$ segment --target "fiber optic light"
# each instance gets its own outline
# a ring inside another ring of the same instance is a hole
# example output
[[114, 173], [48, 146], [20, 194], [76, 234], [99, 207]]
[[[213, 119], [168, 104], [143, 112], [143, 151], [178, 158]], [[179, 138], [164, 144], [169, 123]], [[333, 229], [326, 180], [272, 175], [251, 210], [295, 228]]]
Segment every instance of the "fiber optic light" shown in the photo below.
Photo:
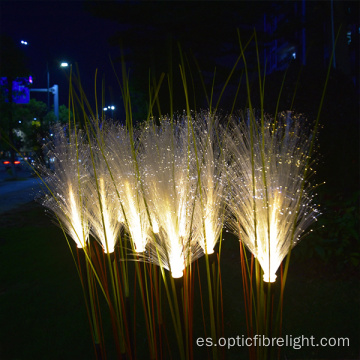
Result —
[[87, 238], [83, 230], [83, 223], [81, 214], [79, 210], [77, 201], [74, 194], [71, 183], [68, 186], [68, 190], [70, 209], [69, 217], [70, 217], [72, 225], [70, 228], [70, 234], [76, 244], [78, 248], [84, 248], [86, 245]]
[[214, 233], [214, 226], [215, 228], [211, 218], [210, 220], [208, 216], [205, 220], [205, 224], [206, 240], [204, 237], [203, 242], [204, 243], [203, 248], [204, 252], [210, 255], [214, 253], [214, 249], [213, 249], [216, 243], [216, 237]]
[[184, 260], [182, 255], [181, 253], [181, 249], [178, 249], [169, 254], [170, 261], [170, 266], [171, 276], [174, 278], [181, 278], [183, 275], [183, 271], [185, 268]]
[[103, 228], [104, 233], [102, 238], [103, 242], [104, 251], [107, 253], [113, 253], [115, 246], [116, 238], [112, 224], [111, 218], [111, 214], [108, 209], [107, 202], [109, 198], [106, 193], [105, 182], [104, 178], [101, 177], [99, 181], [100, 195], [102, 206]]
[[171, 276], [174, 278], [181, 278], [183, 275], [183, 270], [181, 269], [172, 269], [171, 272]]
[[269, 282], [271, 283], [275, 282], [277, 277], [276, 274], [273, 273], [269, 274], [266, 272], [264, 272], [263, 279], [264, 282]]
[[127, 181], [124, 182], [125, 196], [125, 201], [127, 209], [127, 216], [128, 224], [127, 224], [135, 246], [135, 250], [137, 253], [141, 253], [145, 251], [146, 241], [146, 237], [142, 230], [141, 217], [140, 218], [139, 208], [136, 199], [136, 191], [138, 191], [129, 185], [131, 184]]
[[156, 234], [159, 233], [159, 226], [156, 220], [157, 219], [152, 219], [153, 232]]
[[[296, 116], [291, 118], [289, 113], [285, 113], [280, 116], [274, 131], [270, 131], [270, 123], [263, 128], [259, 121], [254, 125], [245, 124], [241, 127], [235, 125], [228, 140], [234, 153], [235, 163], [231, 169], [232, 173], [229, 180], [234, 186], [232, 196], [242, 199], [239, 204], [229, 200], [228, 205], [236, 216], [230, 225], [256, 258], [262, 268], [264, 282], [276, 282], [276, 273], [284, 258], [300, 239], [305, 229], [315, 220], [318, 214], [312, 202], [312, 185], [304, 185], [304, 171], [307, 161], [307, 156], [311, 142], [307, 134], [303, 133]], [[263, 146], [261, 141], [255, 142], [262, 137], [260, 130], [253, 135], [250, 131], [252, 126], [263, 131]], [[265, 172], [261, 160], [264, 155], [267, 162]], [[251, 163], [252, 147], [256, 156]], [[254, 138], [254, 147], [249, 145]]]
[[210, 255], [214, 253], [214, 249], [210, 248], [207, 248], [206, 252], [208, 256], [209, 255]]

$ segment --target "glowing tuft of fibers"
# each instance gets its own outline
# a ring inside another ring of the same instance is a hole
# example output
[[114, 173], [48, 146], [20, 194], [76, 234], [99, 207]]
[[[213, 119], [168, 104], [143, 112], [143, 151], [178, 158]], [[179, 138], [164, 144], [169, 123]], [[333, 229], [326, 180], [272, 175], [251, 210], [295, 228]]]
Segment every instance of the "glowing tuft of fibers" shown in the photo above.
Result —
[[304, 176], [311, 136], [306, 130], [304, 120], [298, 117], [289, 118], [289, 114], [281, 114], [276, 122], [271, 119], [265, 119], [263, 129], [259, 120], [254, 120], [247, 124], [244, 120], [240, 122], [233, 121], [226, 136], [227, 147], [231, 161], [228, 168], [228, 179], [230, 186], [230, 191], [226, 202], [231, 214], [227, 218], [227, 225], [244, 243], [258, 260], [264, 273], [264, 281], [273, 282], [276, 278], [276, 272], [282, 261], [291, 249], [296, 245], [307, 229], [316, 219], [320, 212], [313, 203], [313, 188]]
[[[137, 161], [135, 153], [137, 149], [133, 148], [132, 145], [129, 132], [123, 126], [116, 124], [108, 124], [104, 131], [103, 137], [105, 146], [106, 157], [113, 179], [117, 194], [118, 214], [119, 221], [123, 223], [129, 234], [133, 243], [134, 250], [138, 253], [144, 252], [148, 239], [148, 231], [149, 223], [140, 181], [137, 172]], [[137, 145], [134, 138], [134, 146]]]
[[200, 245], [205, 253], [210, 254], [214, 253], [214, 248], [219, 238], [223, 226], [224, 208], [223, 201], [226, 177], [225, 176], [223, 154], [220, 149], [220, 138], [217, 132], [218, 124], [218, 118], [206, 112], [196, 114], [194, 123], [195, 133], [200, 170], [200, 180], [199, 185], [200, 189], [197, 192], [197, 201], [196, 222], [203, 225], [198, 227], [195, 236]]
[[149, 240], [145, 259], [169, 270], [174, 278], [181, 277], [185, 268], [193, 261], [202, 256], [203, 252], [197, 241], [193, 238], [192, 233], [194, 227], [193, 220], [193, 212], [195, 208], [195, 196], [197, 177], [196, 177], [194, 149], [186, 119], [182, 119], [182, 122], [174, 123], [167, 118], [162, 118], [159, 126], [151, 124], [144, 128], [141, 136], [143, 149], [141, 161], [141, 166], [144, 184], [145, 193], [151, 217], [155, 219]]
[[87, 243], [89, 235], [89, 221], [86, 210], [86, 201], [84, 195], [84, 191], [85, 185], [88, 180], [86, 166], [88, 155], [87, 150], [84, 144], [84, 135], [80, 132], [71, 134], [70, 137], [66, 135], [64, 129], [60, 126], [53, 128], [53, 135], [52, 142], [48, 144], [46, 149], [48, 158], [53, 160], [51, 170], [44, 165], [39, 168], [40, 172], [44, 175], [45, 181], [49, 191], [45, 196], [42, 202], [43, 206], [53, 212], [61, 223], [64, 229], [75, 242], [78, 248], [84, 248]]
[[105, 253], [110, 253], [114, 252], [116, 243], [117, 242], [121, 225], [118, 221], [118, 202], [114, 191], [112, 182], [110, 180], [104, 168], [102, 172], [99, 168], [98, 170], [98, 178], [92, 178], [92, 181], [88, 184], [87, 193], [88, 199], [87, 204], [91, 227], [91, 232], [94, 237], [102, 246]]
[[[75, 241], [78, 248], [82, 248], [86, 246], [88, 235], [88, 231], [85, 238], [83, 228], [83, 222], [80, 209], [81, 207], [79, 203], [79, 199], [77, 198], [78, 194], [74, 195], [71, 183], [69, 183], [68, 186], [70, 207], [68, 213], [71, 220], [72, 226], [68, 230], [69, 234]], [[88, 227], [87, 225], [86, 223], [86, 227]]]

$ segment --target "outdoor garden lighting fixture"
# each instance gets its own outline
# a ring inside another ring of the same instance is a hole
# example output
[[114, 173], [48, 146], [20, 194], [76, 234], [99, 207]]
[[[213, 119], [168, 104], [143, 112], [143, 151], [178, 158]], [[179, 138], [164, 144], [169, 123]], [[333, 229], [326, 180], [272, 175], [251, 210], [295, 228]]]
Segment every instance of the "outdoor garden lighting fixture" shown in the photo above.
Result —
[[218, 122], [218, 118], [207, 112], [196, 113], [194, 124], [196, 143], [199, 165], [199, 174], [200, 180], [199, 185], [200, 189], [197, 193], [197, 210], [195, 213], [197, 223], [203, 226], [198, 225], [195, 235], [204, 252], [209, 255], [214, 252], [214, 248], [220, 236], [223, 225], [223, 218], [224, 208], [223, 201], [225, 178], [223, 155], [220, 150], [219, 145], [219, 134], [217, 134]]
[[[227, 225], [251, 251], [261, 265], [265, 282], [275, 282], [277, 270], [284, 258], [319, 214], [313, 202], [312, 187], [304, 177], [312, 173], [308, 156], [312, 134], [308, 133], [303, 119], [284, 114], [277, 119], [264, 119], [238, 122], [234, 120], [219, 134], [214, 131], [219, 128], [209, 114], [201, 113], [192, 118], [185, 116], [176, 119], [160, 118], [160, 126], [147, 122], [134, 141], [125, 127], [105, 122], [86, 146], [81, 135], [68, 139], [60, 127], [54, 133], [53, 149], [49, 152], [49, 158], [54, 158], [55, 172], [47, 171], [49, 188], [54, 196], [48, 196], [44, 205], [53, 210], [79, 247], [85, 246], [90, 231], [103, 247], [106, 253], [113, 252], [121, 227], [125, 228], [130, 236], [134, 250], [140, 260], [152, 262], [170, 271], [173, 277], [181, 277], [185, 268], [193, 261], [205, 254], [211, 255], [219, 238], [225, 215]], [[89, 166], [91, 157], [93, 165]]]
[[89, 235], [89, 221], [85, 207], [84, 198], [84, 191], [83, 184], [86, 183], [86, 172], [84, 167], [76, 159], [79, 157], [87, 158], [86, 149], [84, 148], [83, 137], [81, 133], [77, 134], [77, 141], [73, 132], [70, 137], [66, 136], [62, 128], [58, 126], [54, 130], [51, 144], [49, 146], [47, 156], [52, 160], [52, 169], [42, 166], [40, 169], [44, 176], [48, 189], [47, 193], [43, 201], [43, 205], [54, 213], [62, 225], [64, 229], [75, 242], [78, 248], [84, 248], [87, 243]]
[[95, 239], [102, 245], [104, 252], [109, 254], [114, 252], [115, 246], [118, 239], [121, 223], [118, 222], [118, 218], [115, 214], [119, 213], [112, 184], [105, 171], [103, 172], [99, 171], [100, 175], [98, 179], [93, 178], [88, 184], [86, 191], [87, 201], [87, 210], [88, 210], [91, 227], [91, 232]]
[[143, 151], [141, 155], [141, 171], [143, 178], [145, 196], [151, 218], [157, 220], [152, 222], [153, 228], [149, 238], [145, 260], [152, 262], [170, 271], [173, 278], [182, 277], [184, 269], [193, 261], [203, 255], [202, 249], [191, 232], [195, 227], [192, 216], [195, 209], [195, 192], [197, 179], [193, 146], [190, 139], [186, 119], [180, 119], [178, 124], [172, 122], [167, 118], [162, 118], [159, 126], [151, 124], [144, 127], [141, 136], [142, 147]]
[[103, 128], [103, 132], [101, 136], [104, 141], [105, 146], [104, 150], [108, 165], [112, 176], [109, 181], [114, 183], [116, 194], [116, 202], [118, 209], [118, 221], [120, 221], [130, 235], [133, 247], [136, 253], [141, 253], [145, 251], [145, 247], [147, 242], [149, 223], [146, 211], [143, 195], [140, 188], [140, 183], [136, 174], [136, 159], [135, 154], [132, 149], [132, 141], [126, 127], [116, 124], [106, 124]]
[[[88, 239], [88, 230], [85, 235], [83, 229], [83, 221], [81, 217], [81, 213], [78, 202], [76, 199], [76, 195], [74, 195], [73, 189], [71, 183], [68, 185], [70, 207], [69, 218], [71, 219], [72, 225], [69, 230], [71, 236], [75, 241], [78, 248], [82, 248], [86, 246], [86, 243]], [[88, 227], [86, 224], [86, 228]]]
[[102, 245], [104, 252], [109, 254], [114, 252], [116, 242], [118, 240], [121, 224], [118, 220], [119, 212], [118, 200], [115, 187], [110, 175], [108, 168], [103, 156], [103, 150], [100, 146], [95, 146], [95, 140], [90, 140], [91, 147], [93, 154], [93, 169], [88, 170], [94, 173], [91, 175], [86, 187], [86, 204], [91, 226], [90, 231], [97, 241]]
[[[275, 273], [286, 255], [298, 242], [310, 224], [314, 222], [320, 213], [313, 203], [312, 187], [304, 177], [306, 167], [308, 163], [308, 154], [311, 136], [306, 130], [306, 121], [299, 117], [289, 118], [289, 114], [281, 114], [277, 120], [269, 119], [262, 121], [257, 119], [251, 120], [247, 126], [244, 120], [232, 123], [230, 131], [227, 135], [227, 147], [232, 159], [228, 169], [230, 192], [227, 202], [230, 212], [227, 218], [227, 223], [230, 228], [248, 248], [259, 262], [264, 273], [263, 278], [264, 282], [274, 282], [276, 278]], [[308, 175], [312, 172], [309, 167]]]
[[[134, 187], [130, 185], [129, 181], [125, 181], [124, 184], [121, 197], [123, 206], [125, 210], [127, 222], [127, 226], [133, 242], [134, 244], [135, 250], [137, 253], [141, 253], [145, 251], [145, 247], [147, 242], [147, 234], [144, 230], [142, 225], [144, 221], [142, 220], [145, 216], [145, 207], [142, 205], [143, 203], [142, 199], [139, 196], [138, 190]], [[141, 210], [140, 205], [142, 208]]]

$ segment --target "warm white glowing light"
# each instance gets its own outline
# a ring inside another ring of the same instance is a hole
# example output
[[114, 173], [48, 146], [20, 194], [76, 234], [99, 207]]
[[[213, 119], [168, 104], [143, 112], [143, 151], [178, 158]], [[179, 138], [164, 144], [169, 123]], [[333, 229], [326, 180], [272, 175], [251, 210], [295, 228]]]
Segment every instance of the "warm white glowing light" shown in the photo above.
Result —
[[119, 215], [118, 204], [113, 188], [113, 184], [109, 178], [104, 164], [99, 160], [95, 165], [99, 175], [99, 179], [92, 178], [86, 189], [87, 205], [91, 226], [91, 232], [97, 241], [102, 245], [104, 252], [109, 254], [114, 252], [116, 243], [118, 239], [121, 224], [118, 220]]
[[152, 220], [152, 229], [155, 234], [159, 233], [159, 227], [158, 223], [154, 217]]
[[276, 281], [276, 277], [278, 277], [273, 273], [268, 274], [267, 272], [264, 272], [263, 279], [264, 282], [268, 282], [272, 283]]
[[129, 182], [125, 180], [124, 184], [125, 192], [125, 200], [124, 202], [126, 210], [128, 226], [132, 239], [135, 245], [135, 251], [139, 253], [144, 252], [147, 241], [147, 234], [143, 231], [142, 226], [141, 220], [140, 211], [137, 201], [138, 197], [136, 193], [135, 194], [136, 189], [132, 188]]
[[[160, 127], [152, 123], [145, 125], [137, 139], [131, 139], [127, 128], [113, 124], [104, 123], [87, 145], [81, 133], [66, 138], [62, 127], [53, 130], [53, 147], [49, 153], [49, 158], [54, 159], [54, 171], [43, 169], [48, 177], [48, 185], [54, 195], [46, 198], [44, 205], [54, 211], [78, 247], [84, 247], [91, 232], [107, 253], [113, 253], [122, 225], [129, 234], [138, 258], [152, 262], [170, 271], [173, 277], [181, 277], [187, 266], [205, 253], [211, 254], [220, 236], [224, 214], [224, 198], [228, 209], [227, 225], [236, 233], [258, 260], [264, 272], [264, 281], [275, 281], [277, 271], [283, 259], [318, 215], [318, 211], [312, 202], [311, 187], [303, 178], [310, 141], [305, 132], [301, 120], [282, 115], [274, 127], [270, 120], [261, 128], [259, 121], [244, 121], [240, 125], [234, 122], [220, 137], [216, 132], [216, 120], [206, 113], [199, 113], [193, 120], [185, 116], [176, 119], [160, 118]], [[219, 141], [223, 136], [224, 140], [220, 150]]]
[[203, 254], [202, 250], [198, 243], [191, 235], [192, 216], [195, 204], [195, 198], [196, 178], [193, 174], [195, 157], [187, 135], [186, 123], [182, 127], [172, 124], [168, 119], [162, 118], [160, 127], [152, 126], [144, 128], [141, 138], [144, 150], [141, 159], [141, 168], [144, 175], [143, 180], [148, 207], [152, 218], [154, 236], [149, 237], [148, 260], [170, 271], [173, 278], [182, 277], [184, 269], [193, 261]]
[[195, 235], [204, 252], [210, 255], [214, 252], [214, 248], [219, 238], [223, 225], [223, 213], [224, 207], [223, 203], [224, 187], [224, 166], [223, 155], [219, 148], [219, 134], [216, 132], [218, 128], [218, 119], [206, 112], [202, 112], [196, 116], [198, 121], [194, 124], [196, 133], [198, 154], [201, 163], [200, 176], [201, 192], [199, 191], [197, 195], [198, 208], [196, 212], [196, 222], [203, 225], [197, 227], [197, 231]]
[[120, 223], [124, 223], [125, 221], [125, 220], [122, 209], [119, 209], [118, 214], [118, 222]]
[[181, 259], [177, 258], [173, 258], [169, 260], [172, 265], [171, 270], [171, 276], [174, 278], [180, 278], [183, 276], [183, 272], [184, 268], [185, 268], [184, 263]]
[[102, 205], [103, 225], [103, 234], [101, 238], [105, 252], [110, 253], [114, 252], [115, 244], [117, 237], [117, 233], [113, 231], [114, 229], [112, 223], [111, 214], [109, 214], [108, 201], [112, 201], [112, 199], [109, 199], [106, 194], [104, 178], [100, 178], [99, 182], [100, 190], [100, 200]]
[[51, 159], [52, 171], [44, 166], [40, 170], [46, 178], [47, 185], [51, 192], [44, 197], [43, 205], [54, 212], [62, 224], [65, 230], [75, 242], [78, 248], [84, 248], [87, 244], [89, 233], [89, 221], [84, 203], [83, 189], [82, 185], [83, 181], [79, 181], [84, 177], [84, 168], [80, 163], [76, 161], [76, 157], [86, 157], [86, 152], [83, 143], [83, 137], [80, 131], [77, 135], [78, 144], [75, 143], [73, 133], [69, 138], [65, 135], [62, 127], [58, 126], [54, 130], [52, 138], [52, 142], [49, 146], [47, 155]]
[[116, 200], [118, 207], [118, 219], [130, 235], [134, 251], [138, 253], [143, 253], [146, 249], [148, 234], [149, 222], [144, 201], [143, 195], [141, 191], [136, 169], [136, 160], [135, 155], [132, 150], [131, 139], [126, 127], [114, 124], [106, 124], [106, 128], [102, 136], [104, 140], [107, 157], [107, 161], [111, 170], [118, 196]]
[[71, 183], [68, 186], [70, 206], [69, 210], [69, 217], [72, 225], [69, 230], [71, 236], [76, 243], [76, 244], [78, 248], [82, 248], [86, 246], [86, 238], [84, 238], [83, 223], [82, 219], [81, 218], [81, 214], [78, 208], [77, 202], [76, 202]]
[[[203, 248], [205, 253], [210, 254], [214, 253], [214, 251], [213, 247], [215, 246], [215, 242], [217, 241], [217, 237], [215, 236], [214, 229], [216, 226], [212, 220], [208, 218], [205, 218], [205, 232], [206, 236], [203, 239], [203, 244], [204, 242]], [[208, 238], [211, 241], [207, 241]]]
[[296, 245], [304, 231], [316, 218], [318, 212], [312, 203], [311, 188], [308, 183], [303, 183], [303, 177], [310, 141], [299, 118], [290, 119], [289, 114], [283, 115], [278, 120], [276, 126], [269, 122], [264, 124], [264, 131], [261, 130], [260, 120], [245, 126], [245, 121], [239, 124], [233, 124], [231, 131], [227, 136], [227, 144], [234, 160], [228, 170], [229, 181], [231, 193], [227, 200], [232, 216], [228, 216], [228, 226], [236, 233], [258, 260], [264, 272], [263, 280], [267, 282], [274, 282], [276, 278], [276, 272], [284, 258], [292, 247]]

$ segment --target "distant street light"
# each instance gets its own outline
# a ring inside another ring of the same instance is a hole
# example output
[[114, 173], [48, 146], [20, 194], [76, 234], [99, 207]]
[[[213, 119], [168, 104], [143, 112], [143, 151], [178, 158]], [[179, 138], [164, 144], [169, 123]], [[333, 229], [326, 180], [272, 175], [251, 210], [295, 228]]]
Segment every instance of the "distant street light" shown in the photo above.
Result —
[[[46, 62], [47, 81], [47, 110], [50, 111], [50, 78], [48, 62]], [[24, 40], [22, 40], [19, 42], [23, 45], [27, 46], [28, 44], [28, 42]]]
[[105, 112], [111, 110], [111, 117], [114, 118], [114, 114], [115, 106], [111, 105], [108, 106], [103, 108], [103, 112], [104, 110]]
[[[54, 111], [56, 119], [59, 120], [59, 89], [58, 85], [53, 85], [53, 87], [50, 87], [50, 75], [49, 66], [48, 62], [46, 62], [47, 84], [47, 88], [45, 89], [31, 89], [31, 91], [46, 92], [47, 92], [47, 107], [49, 112], [50, 110], [50, 94], [51, 92], [54, 96]], [[72, 65], [68, 63], [64, 61], [65, 62], [61, 62], [60, 67], [67, 67]], [[24, 40], [21, 40], [20, 42], [22, 46], [23, 45], [27, 46], [28, 42]], [[30, 82], [32, 83], [32, 78]]]

